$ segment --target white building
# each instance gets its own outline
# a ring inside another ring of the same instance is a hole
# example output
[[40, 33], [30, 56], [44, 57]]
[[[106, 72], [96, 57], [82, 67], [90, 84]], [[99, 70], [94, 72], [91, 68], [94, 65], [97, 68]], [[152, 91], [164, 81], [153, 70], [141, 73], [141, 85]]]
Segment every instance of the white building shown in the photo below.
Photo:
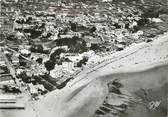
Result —
[[75, 67], [74, 69], [75, 64], [72, 62], [64, 62], [62, 63], [63, 71], [71, 73], [75, 73], [74, 72]]
[[63, 69], [61, 65], [58, 65], [56, 64], [54, 69], [50, 71], [50, 76], [54, 78], [57, 78], [63, 76]]
[[102, 2], [112, 2], [114, 0], [102, 0]]
[[74, 63], [76, 63], [83, 59], [83, 56], [79, 54], [80, 55], [74, 56], [67, 56], [68, 59]]

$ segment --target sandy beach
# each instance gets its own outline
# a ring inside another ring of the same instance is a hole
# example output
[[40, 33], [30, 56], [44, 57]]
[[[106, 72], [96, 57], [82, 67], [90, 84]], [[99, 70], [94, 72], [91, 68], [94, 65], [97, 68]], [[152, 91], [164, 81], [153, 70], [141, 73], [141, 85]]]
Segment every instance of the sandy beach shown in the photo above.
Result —
[[[102, 63], [94, 68], [82, 72], [71, 82], [63, 89], [54, 91], [48, 94], [45, 98], [40, 101], [38, 106], [37, 106], [40, 117], [46, 117], [44, 116], [53, 117], [56, 115], [59, 117], [90, 117], [94, 112], [101, 104], [103, 100], [102, 96], [108, 93], [104, 91], [106, 89], [105, 82], [108, 82], [113, 79], [117, 78], [122, 80], [124, 86], [129, 92], [134, 93], [140, 89], [143, 88], [159, 90], [158, 88], [163, 87], [168, 80], [167, 68], [168, 69], [167, 65], [168, 61], [167, 62], [168, 52], [167, 54], [168, 47], [167, 40], [168, 34], [164, 34], [166, 35], [161, 36], [156, 40], [152, 43], [144, 43], [136, 45], [136, 47], [131, 47], [121, 52], [117, 53], [113, 55], [109, 55], [109, 57], [106, 57], [107, 63], [106, 61]], [[90, 103], [92, 99], [97, 100], [94, 104]], [[98, 83], [99, 88], [96, 87]]]
[[150, 43], [141, 43], [134, 46], [130, 47], [123, 51], [107, 56], [103, 58], [104, 62], [101, 63], [93, 68], [83, 70], [75, 79], [68, 83], [66, 87], [60, 90], [56, 90], [49, 93], [44, 97], [41, 98], [37, 103], [26, 100], [26, 110], [11, 111], [13, 110], [1, 110], [0, 114], [3, 117], [20, 117], [26, 115], [23, 117], [86, 117], [91, 117], [99, 106], [102, 104], [105, 98], [108, 93], [106, 83], [114, 79], [120, 79], [123, 85], [125, 90], [129, 91], [132, 95], [136, 97], [142, 89], [152, 89], [151, 95], [151, 99], [148, 103], [153, 100], [160, 100], [162, 101], [161, 105], [157, 111], [150, 112], [146, 109], [143, 109], [147, 106], [142, 105], [138, 105], [133, 109], [135, 110], [129, 109], [126, 112], [128, 117], [139, 117], [140, 113], [144, 113], [143, 117], [150, 117], [148, 116], [158, 117], [157, 114], [165, 115], [166, 103], [166, 90], [168, 79], [167, 67], [168, 63], [168, 39], [167, 41], [168, 34], [158, 37], [154, 42]]

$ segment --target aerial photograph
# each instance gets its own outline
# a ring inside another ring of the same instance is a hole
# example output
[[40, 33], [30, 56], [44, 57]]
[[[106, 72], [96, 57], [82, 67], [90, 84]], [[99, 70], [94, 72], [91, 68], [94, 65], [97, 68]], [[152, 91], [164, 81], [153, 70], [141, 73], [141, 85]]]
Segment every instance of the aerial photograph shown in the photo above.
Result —
[[168, 117], [168, 0], [0, 0], [0, 117]]

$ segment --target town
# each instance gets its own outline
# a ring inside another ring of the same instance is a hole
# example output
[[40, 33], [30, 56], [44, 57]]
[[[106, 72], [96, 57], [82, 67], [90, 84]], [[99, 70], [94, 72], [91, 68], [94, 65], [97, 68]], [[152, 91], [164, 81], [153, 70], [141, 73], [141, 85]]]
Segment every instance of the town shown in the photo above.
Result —
[[145, 4], [143, 0], [131, 0], [133, 1], [125, 0], [88, 0], [84, 1], [80, 0], [60, 0], [56, 1], [52, 0], [0, 0], [0, 50], [0, 67], [0, 86], [4, 94], [13, 92], [17, 94], [24, 92], [28, 93], [32, 100], [39, 100], [39, 97], [44, 95], [56, 89], [61, 89], [65, 87], [67, 83], [75, 79], [78, 74], [85, 69], [91, 69], [105, 61], [106, 57], [130, 47], [143, 42], [148, 43], [152, 42], [157, 36], [165, 33], [168, 29], [168, 7], [160, 2], [159, 1], [154, 4], [150, 0], [146, 0]]

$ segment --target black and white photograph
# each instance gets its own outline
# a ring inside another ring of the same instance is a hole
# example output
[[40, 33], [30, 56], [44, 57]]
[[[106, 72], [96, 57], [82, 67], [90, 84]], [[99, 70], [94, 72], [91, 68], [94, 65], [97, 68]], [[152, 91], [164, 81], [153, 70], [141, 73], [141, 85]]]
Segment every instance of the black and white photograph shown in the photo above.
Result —
[[168, 0], [0, 0], [0, 117], [168, 117]]

